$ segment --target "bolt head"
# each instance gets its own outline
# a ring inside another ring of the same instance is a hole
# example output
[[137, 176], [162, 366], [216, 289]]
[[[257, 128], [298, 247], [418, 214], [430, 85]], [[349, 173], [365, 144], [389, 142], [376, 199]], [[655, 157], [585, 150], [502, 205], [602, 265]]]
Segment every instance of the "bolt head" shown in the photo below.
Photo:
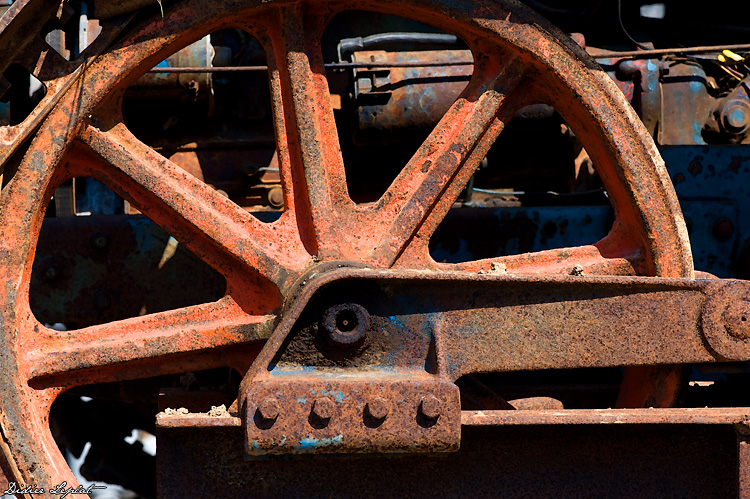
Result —
[[437, 419], [441, 415], [442, 409], [442, 405], [440, 400], [436, 397], [432, 395], [428, 395], [423, 397], [420, 405], [420, 411], [426, 418], [431, 419]]
[[59, 273], [57, 267], [54, 265], [48, 265], [45, 269], [44, 267], [43, 274], [44, 280], [48, 281], [52, 281], [54, 280], [58, 277]]
[[746, 132], [750, 124], [750, 106], [746, 101], [739, 99], [732, 99], [723, 106], [722, 113], [723, 126], [728, 132], [738, 134]]
[[281, 187], [274, 187], [268, 191], [267, 198], [269, 203], [272, 207], [277, 208], [283, 207], [284, 201], [283, 191]]
[[330, 398], [326, 397], [321, 397], [316, 399], [313, 403], [312, 410], [312, 414], [318, 418], [322, 420], [326, 420], [330, 419], [333, 415], [335, 410], [335, 404]]
[[367, 403], [365, 408], [366, 414], [370, 417], [374, 419], [379, 420], [385, 419], [388, 415], [390, 411], [390, 404], [385, 398], [381, 397], [375, 397]]
[[712, 232], [715, 238], [721, 241], [725, 241], [730, 239], [734, 231], [734, 227], [731, 221], [726, 219], [720, 219], [714, 224]]
[[364, 339], [367, 333], [369, 327], [370, 319], [368, 311], [360, 305], [355, 303], [345, 303], [331, 307], [325, 312], [321, 321], [322, 328], [330, 341], [335, 344], [345, 346], [360, 344]]
[[266, 420], [275, 420], [279, 416], [280, 412], [280, 408], [279, 403], [277, 399], [273, 397], [267, 397], [261, 401], [258, 405], [257, 409], [261, 417]]
[[107, 247], [109, 243], [109, 239], [106, 235], [101, 233], [98, 233], [93, 236], [91, 240], [92, 246], [98, 249], [103, 249]]
[[746, 340], [750, 339], [750, 302], [743, 300], [732, 301], [724, 313], [724, 320], [726, 328], [730, 335], [741, 340]]

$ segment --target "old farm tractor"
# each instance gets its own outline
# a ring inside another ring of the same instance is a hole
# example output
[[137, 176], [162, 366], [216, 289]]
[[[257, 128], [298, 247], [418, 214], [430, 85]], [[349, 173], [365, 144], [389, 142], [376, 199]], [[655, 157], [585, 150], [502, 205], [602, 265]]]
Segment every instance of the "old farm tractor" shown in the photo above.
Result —
[[0, 0], [0, 386], [0, 493], [32, 498], [90, 493], [91, 497], [750, 497], [750, 145], [750, 9], [739, 2], [548, 0]]

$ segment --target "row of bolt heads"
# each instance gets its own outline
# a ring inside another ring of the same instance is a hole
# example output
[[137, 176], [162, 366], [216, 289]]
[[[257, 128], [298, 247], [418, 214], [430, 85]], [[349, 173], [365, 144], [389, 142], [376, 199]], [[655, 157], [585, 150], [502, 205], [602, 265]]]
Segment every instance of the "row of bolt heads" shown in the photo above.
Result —
[[[376, 396], [367, 402], [364, 409], [364, 416], [381, 421], [386, 419], [390, 412], [390, 403], [383, 397]], [[334, 416], [335, 410], [335, 403], [328, 397], [320, 397], [314, 400], [311, 410], [311, 415], [322, 421], [328, 421]], [[442, 405], [440, 400], [436, 397], [432, 395], [426, 395], [421, 400], [418, 409], [421, 415], [430, 420], [436, 420], [440, 417], [442, 410]], [[258, 404], [257, 409], [259, 416], [264, 420], [269, 422], [274, 421], [278, 418], [281, 412], [281, 408], [278, 400], [273, 397], [267, 397]]]

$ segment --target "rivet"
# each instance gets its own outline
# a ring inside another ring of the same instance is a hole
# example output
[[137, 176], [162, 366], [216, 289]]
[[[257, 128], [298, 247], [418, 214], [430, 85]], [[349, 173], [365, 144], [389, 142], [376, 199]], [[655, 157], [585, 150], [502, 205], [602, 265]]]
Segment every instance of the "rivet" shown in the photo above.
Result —
[[92, 246], [98, 249], [103, 249], [108, 246], [109, 240], [106, 235], [101, 233], [97, 233], [92, 236], [91, 241]]
[[59, 271], [56, 265], [50, 264], [43, 269], [43, 277], [45, 281], [54, 281], [59, 275]]
[[713, 225], [712, 232], [715, 238], [720, 241], [726, 241], [730, 239], [734, 231], [734, 227], [731, 221], [726, 219], [720, 219]]

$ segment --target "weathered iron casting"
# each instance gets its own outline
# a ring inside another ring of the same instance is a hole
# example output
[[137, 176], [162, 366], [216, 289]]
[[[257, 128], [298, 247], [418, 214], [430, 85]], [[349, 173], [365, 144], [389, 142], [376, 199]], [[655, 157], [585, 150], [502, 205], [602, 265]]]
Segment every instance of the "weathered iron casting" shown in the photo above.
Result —
[[[616, 86], [580, 47], [530, 10], [511, 2], [415, 0], [360, 1], [357, 9], [409, 16], [461, 36], [474, 56], [474, 69], [468, 85], [381, 198], [373, 203], [355, 204], [349, 196], [320, 46], [326, 22], [352, 3], [314, 0], [253, 2], [186, 0], [134, 24], [111, 18], [94, 46], [63, 71], [34, 73], [49, 87], [44, 101], [25, 122], [2, 130], [10, 139], [0, 152], [5, 172], [0, 208], [0, 394], [0, 448], [5, 476], [21, 483], [76, 483], [48, 428], [51, 402], [64, 390], [77, 386], [226, 366], [245, 374], [234, 416], [201, 417], [207, 426], [243, 421], [248, 453], [451, 450], [458, 448], [461, 421], [485, 418], [461, 414], [456, 379], [465, 373], [591, 366], [628, 366], [617, 403], [624, 407], [664, 407], [673, 404], [682, 381], [680, 363], [749, 359], [746, 317], [747, 284], [737, 281], [695, 280], [687, 234], [672, 185], [651, 137]], [[265, 224], [134, 137], [124, 124], [120, 100], [130, 84], [178, 49], [228, 25], [250, 31], [266, 48], [285, 210], [277, 221]], [[226, 278], [227, 295], [214, 302], [63, 332], [44, 327], [31, 312], [28, 295], [37, 240], [48, 200], [63, 181], [86, 175], [104, 182]], [[552, 105], [576, 130], [601, 176], [616, 216], [610, 233], [597, 244], [455, 264], [434, 262], [429, 253], [428, 241], [516, 110], [540, 102]], [[194, 418], [164, 415], [158, 419], [162, 427], [195, 426]], [[130, 3], [117, 2], [109, 12], [126, 12]], [[23, 156], [18, 151], [35, 131]]]
[[[750, 360], [750, 284], [742, 281], [646, 278], [642, 277], [532, 276], [455, 273], [425, 273], [401, 270], [338, 269], [313, 271], [302, 279], [304, 286], [296, 299], [287, 306], [284, 317], [249, 371], [240, 388], [239, 405], [246, 429], [246, 449], [249, 454], [317, 452], [402, 452], [456, 450], [459, 445], [460, 406], [454, 381], [463, 375], [481, 372]], [[349, 331], [356, 331], [357, 341], [332, 341], [330, 332], [332, 311]], [[389, 418], [368, 419], [368, 405], [377, 397], [379, 406], [394, 407]], [[437, 409], [425, 416], [425, 397], [430, 394]], [[316, 413], [317, 405], [324, 402], [328, 408], [324, 417]], [[263, 410], [264, 403], [275, 407], [271, 415]]]

